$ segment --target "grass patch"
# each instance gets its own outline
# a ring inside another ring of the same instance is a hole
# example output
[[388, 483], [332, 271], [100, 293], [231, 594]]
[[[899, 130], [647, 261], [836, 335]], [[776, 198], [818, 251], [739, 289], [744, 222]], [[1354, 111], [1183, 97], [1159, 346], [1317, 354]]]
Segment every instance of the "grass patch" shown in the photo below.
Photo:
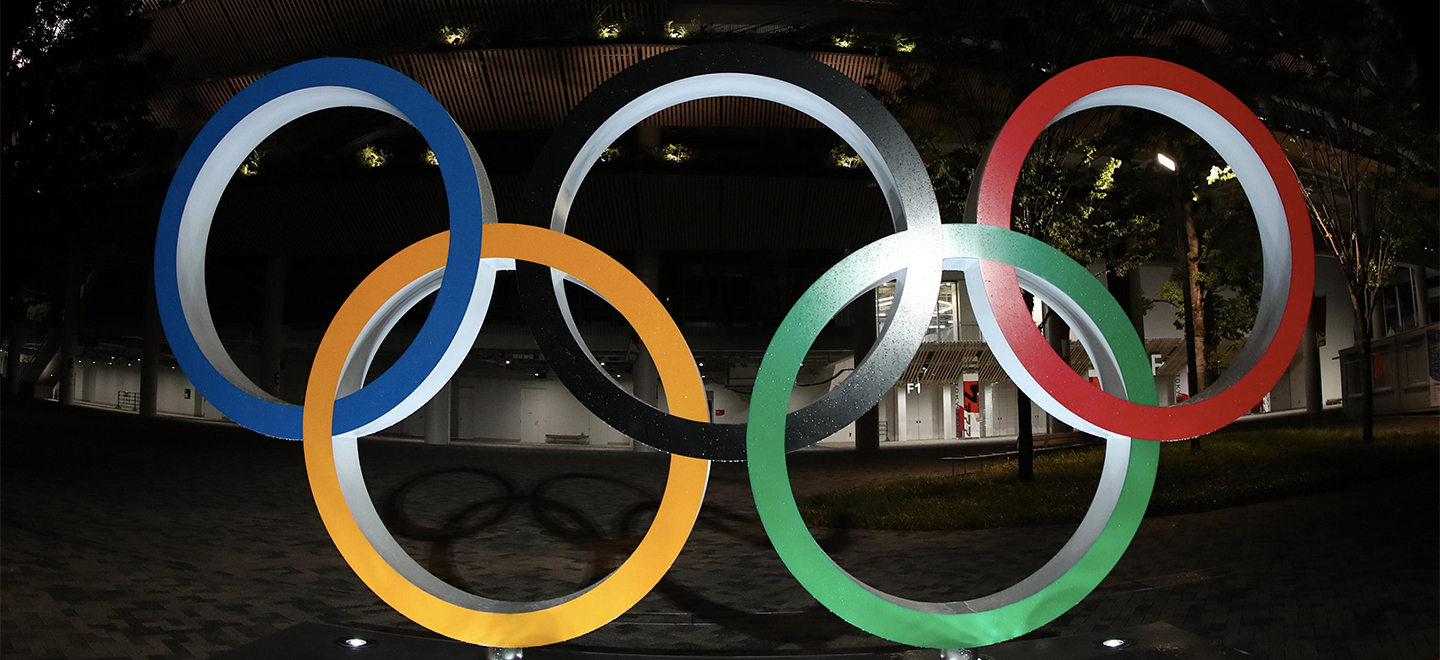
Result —
[[[1334, 489], [1401, 474], [1433, 470], [1440, 466], [1440, 436], [1435, 433], [1379, 433], [1374, 444], [1362, 445], [1353, 430], [1297, 429], [1221, 432], [1203, 438], [1201, 452], [1191, 452], [1188, 442], [1167, 443], [1162, 449], [1156, 486], [1147, 515], [1152, 516], [1204, 511]], [[1026, 485], [1015, 481], [1015, 464], [997, 465], [956, 477], [910, 478], [831, 491], [799, 499], [800, 509], [807, 523], [814, 526], [850, 526], [867, 529], [914, 530], [976, 529], [1079, 522], [1088, 508], [1101, 472], [1104, 447], [1037, 455], [1035, 466], [1036, 482]]]

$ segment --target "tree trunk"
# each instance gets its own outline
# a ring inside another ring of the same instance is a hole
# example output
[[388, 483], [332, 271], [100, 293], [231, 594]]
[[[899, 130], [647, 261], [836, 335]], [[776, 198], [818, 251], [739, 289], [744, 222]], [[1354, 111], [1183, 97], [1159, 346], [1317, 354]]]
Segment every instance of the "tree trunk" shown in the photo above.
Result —
[[[1192, 399], [1206, 386], [1205, 333], [1205, 315], [1199, 277], [1200, 244], [1190, 204], [1186, 202], [1179, 207], [1184, 227], [1187, 269], [1184, 293], [1187, 361], [1190, 395]], [[1198, 436], [1191, 439], [1191, 451], [1200, 450], [1200, 441]]]
[[1192, 389], [1191, 396], [1196, 396], [1207, 384], [1207, 367], [1205, 351], [1206, 324], [1204, 306], [1204, 297], [1201, 289], [1199, 260], [1201, 246], [1189, 203], [1182, 205], [1186, 237], [1187, 259], [1187, 302], [1189, 317], [1189, 339], [1194, 351], [1194, 376], [1196, 387]]
[[[1315, 328], [1317, 324], [1315, 320], [1316, 313], [1312, 309], [1311, 320], [1306, 326], [1301, 346], [1303, 369], [1305, 380], [1305, 409], [1312, 422], [1317, 422], [1323, 410], [1323, 396], [1321, 376], [1321, 364], [1319, 359], [1318, 338]], [[1323, 319], [1324, 310], [1320, 309], [1319, 313]], [[1323, 302], [1323, 297], [1315, 300]]]
[[[1034, 480], [1033, 466], [1034, 454], [1031, 401], [1027, 395], [1017, 386], [1016, 400], [1017, 416], [1017, 479], [1023, 483], [1028, 483]], [[1034, 299], [1032, 294], [1025, 292], [1023, 295], [1027, 310], [1034, 310]]]
[[[1052, 349], [1068, 364], [1070, 363], [1070, 331], [1068, 325], [1058, 315], [1051, 311], [1048, 315], [1045, 327], [1045, 335]], [[1065, 433], [1073, 430], [1068, 424], [1050, 415], [1051, 422], [1049, 432], [1054, 433]]]
[[1361, 334], [1362, 358], [1361, 380], [1362, 398], [1362, 443], [1367, 444], [1373, 443], [1374, 425], [1374, 365], [1372, 345], [1372, 333], [1367, 323]]
[[1017, 414], [1018, 418], [1017, 451], [1017, 479], [1022, 483], [1028, 483], [1034, 480], [1033, 464], [1034, 460], [1034, 450], [1031, 399], [1017, 388]]

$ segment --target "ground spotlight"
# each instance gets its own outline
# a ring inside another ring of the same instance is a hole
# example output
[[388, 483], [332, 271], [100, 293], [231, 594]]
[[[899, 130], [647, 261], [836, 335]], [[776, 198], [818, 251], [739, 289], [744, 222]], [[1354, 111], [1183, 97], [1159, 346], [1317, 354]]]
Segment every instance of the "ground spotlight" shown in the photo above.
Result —
[[372, 641], [359, 637], [348, 637], [335, 640], [335, 645], [350, 649], [360, 649], [369, 647], [373, 645]]

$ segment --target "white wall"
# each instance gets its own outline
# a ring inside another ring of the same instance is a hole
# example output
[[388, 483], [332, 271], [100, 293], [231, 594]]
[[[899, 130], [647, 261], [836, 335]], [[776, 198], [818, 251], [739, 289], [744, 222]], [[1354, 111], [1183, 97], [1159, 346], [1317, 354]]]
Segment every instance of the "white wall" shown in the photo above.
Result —
[[[157, 411], [165, 413], [191, 415], [195, 415], [195, 391], [192, 385], [179, 369], [163, 368], [158, 372]], [[185, 397], [188, 389], [190, 398]]]
[[[918, 391], [905, 392], [904, 386], [896, 389], [906, 400], [906, 439], [935, 439], [945, 437], [944, 390], [947, 386], [939, 384], [923, 384]], [[950, 416], [952, 420], [951, 425], [953, 429], [953, 411]]]
[[[138, 364], [92, 362], [82, 359], [76, 367], [77, 399], [83, 401], [109, 407], [116, 407], [119, 391], [139, 392], [141, 385], [141, 370]], [[189, 379], [177, 368], [163, 367], [158, 371], [157, 410], [162, 413], [218, 419], [224, 418], [215, 407], [203, 399]], [[188, 389], [190, 398], [185, 398]]]
[[[1154, 303], [1145, 318], [1144, 326], [1147, 339], [1170, 338], [1184, 338], [1184, 330], [1176, 327], [1177, 310], [1169, 304]], [[1162, 266], [1142, 266], [1139, 271], [1143, 294], [1146, 300], [1156, 300], [1163, 285], [1170, 279], [1173, 269], [1172, 264]]]
[[[986, 436], [1012, 436], [1018, 433], [1017, 387], [1007, 380], [981, 386], [981, 404]], [[1032, 401], [1031, 410], [1032, 433], [1045, 434], [1047, 416], [1043, 409]]]
[[138, 392], [140, 388], [140, 367], [136, 364], [99, 362], [78, 364], [76, 378], [81, 384], [79, 398], [85, 401], [111, 407], [117, 406], [118, 391], [129, 391]]
[[1324, 296], [1326, 308], [1325, 345], [1318, 349], [1322, 378], [1323, 401], [1342, 398], [1339, 351], [1355, 345], [1355, 316], [1344, 275], [1334, 257], [1316, 256], [1316, 269], [1315, 296]]
[[706, 387], [707, 392], [713, 392], [712, 414], [715, 422], [725, 424], [742, 424], [748, 421], [749, 396], [729, 389], [718, 384], [708, 383]]
[[[1341, 395], [1339, 352], [1355, 344], [1355, 317], [1344, 275], [1333, 256], [1316, 255], [1314, 297], [1324, 297], [1325, 310], [1324, 345], [1318, 348], [1321, 377], [1322, 402], [1339, 399]], [[1304, 409], [1306, 384], [1302, 357], [1298, 350], [1285, 374], [1271, 391], [1271, 411]]]
[[[555, 378], [536, 379], [530, 372], [470, 363], [454, 384], [457, 423], [453, 433], [458, 437], [516, 441], [520, 440], [521, 388], [542, 389], [547, 433], [554, 435], [589, 435], [590, 444], [629, 444], [629, 439], [598, 420]], [[1354, 344], [1354, 316], [1343, 275], [1333, 257], [1317, 256], [1314, 296], [1325, 296], [1326, 344], [1319, 348], [1324, 400], [1341, 397], [1338, 351]], [[919, 393], [905, 394], [903, 383], [880, 401], [881, 418], [890, 427], [890, 439], [902, 435], [909, 439], [951, 437], [947, 423], [955, 414], [944, 398], [945, 385], [924, 385]], [[140, 391], [139, 364], [91, 364], [82, 359], [76, 369], [77, 399], [105, 406], [115, 407], [117, 391]], [[163, 413], [221, 418], [221, 414], [203, 398], [181, 371], [161, 368], [157, 405]], [[1014, 384], [1006, 382], [983, 386], [980, 395], [985, 435], [1012, 435], [1016, 432]], [[704, 389], [713, 396], [712, 418], [715, 423], [741, 424], [748, 421], [749, 395], [708, 381]], [[1298, 356], [1271, 398], [1275, 410], [1304, 406], [1303, 370]], [[1155, 304], [1145, 320], [1148, 338], [1183, 337], [1182, 331], [1174, 327], [1175, 310], [1165, 304]], [[303, 356], [287, 352], [283, 383], [288, 400], [303, 392], [308, 362]], [[844, 381], [847, 372], [822, 385], [794, 388], [787, 409], [794, 411], [814, 402]], [[1139, 273], [1146, 297], [1154, 299], [1171, 274], [1170, 265], [1144, 266]], [[851, 358], [804, 371], [798, 379], [802, 382], [820, 382], [854, 365]], [[976, 338], [966, 288], [957, 288], [962, 338]], [[423, 409], [390, 431], [422, 437]], [[1173, 389], [1170, 379], [1156, 379], [1162, 402], [1168, 403]], [[1037, 433], [1045, 430], [1045, 413], [1035, 405], [1032, 420]], [[826, 440], [854, 440], [853, 423]], [[753, 376], [754, 368], [732, 370], [731, 379]], [[618, 381], [623, 390], [633, 390], [628, 374]], [[904, 431], [900, 430], [897, 407], [904, 408]], [[234, 356], [241, 363], [253, 356], [241, 355]], [[385, 366], [380, 359], [373, 372], [377, 373]], [[191, 389], [191, 399], [184, 399], [184, 390]], [[1181, 375], [1179, 389], [1186, 389]]]

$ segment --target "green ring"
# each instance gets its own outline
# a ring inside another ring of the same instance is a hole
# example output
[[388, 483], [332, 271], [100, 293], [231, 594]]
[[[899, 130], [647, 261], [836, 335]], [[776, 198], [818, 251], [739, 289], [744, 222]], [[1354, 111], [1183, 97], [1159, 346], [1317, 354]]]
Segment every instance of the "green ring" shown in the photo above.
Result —
[[[1009, 589], [972, 601], [949, 603], [916, 602], [882, 593], [847, 574], [818, 546], [799, 513], [789, 479], [784, 450], [785, 420], [791, 391], [801, 363], [823, 326], [851, 301], [906, 268], [911, 232], [902, 232], [877, 241], [845, 258], [816, 282], [788, 314], [765, 353], [753, 390], [747, 435], [747, 461], [752, 490], [761, 520], [779, 556], [799, 582], [822, 604], [853, 625], [879, 637], [916, 647], [969, 648], [1003, 642], [1037, 629], [1074, 607], [1106, 577], [1132, 540], [1148, 504], [1158, 464], [1159, 442], [1108, 440], [1104, 472], [1089, 514], [1069, 544], [1039, 571]], [[1049, 283], [1069, 298], [1088, 318], [1074, 320], [1098, 330], [1114, 356], [1124, 383], [1102, 383], [1109, 391], [1123, 390], [1134, 403], [1153, 405], [1157, 402], [1148, 355], [1122, 310], [1093, 274], [1052, 247], [1007, 229], [969, 224], [944, 225], [946, 260], [985, 260], [1009, 264]], [[1086, 346], [1093, 358], [1105, 359], [1102, 351]], [[1080, 539], [1088, 528], [1091, 539]]]

